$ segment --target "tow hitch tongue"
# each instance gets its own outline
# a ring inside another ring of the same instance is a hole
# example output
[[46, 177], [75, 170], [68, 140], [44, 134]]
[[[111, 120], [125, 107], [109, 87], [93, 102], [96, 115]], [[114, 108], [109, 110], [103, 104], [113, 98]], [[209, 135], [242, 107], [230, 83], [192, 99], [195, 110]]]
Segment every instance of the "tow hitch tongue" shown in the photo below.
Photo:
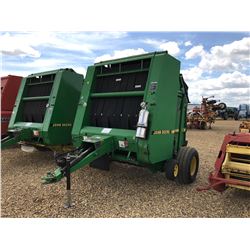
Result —
[[63, 168], [59, 167], [60, 168], [56, 169], [54, 173], [48, 172], [46, 176], [41, 178], [43, 179], [42, 180], [43, 184], [49, 184], [54, 183], [60, 181], [63, 177], [64, 175], [66, 178], [66, 201], [64, 206], [65, 208], [69, 208], [73, 206], [71, 194], [71, 176], [70, 169], [71, 163], [70, 161], [71, 159], [69, 155], [65, 156], [67, 157], [62, 157], [65, 164], [65, 165]]
[[55, 170], [55, 172], [54, 173], [48, 172], [46, 176], [42, 178], [43, 184], [47, 184], [54, 183], [59, 181], [64, 177], [66, 177], [66, 201], [64, 206], [65, 208], [69, 208], [73, 206], [71, 194], [71, 166], [72, 166], [78, 162], [90, 152], [94, 150], [92, 144], [90, 147], [83, 151], [79, 148], [79, 152], [73, 151], [71, 152], [78, 153], [80, 154], [72, 154], [68, 153], [60, 155], [60, 156], [55, 159], [59, 168]]
[[70, 152], [65, 153], [55, 157], [56, 162], [58, 166], [54, 173], [48, 172], [46, 176], [42, 177], [42, 184], [49, 184], [54, 183], [60, 181], [64, 177], [66, 177], [66, 199], [65, 208], [69, 208], [73, 206], [71, 195], [71, 173], [83, 167], [87, 166], [88, 164], [104, 155], [110, 153], [114, 150], [113, 145], [113, 140], [112, 136], [105, 136], [101, 137], [95, 137], [95, 140], [91, 141], [95, 143], [89, 143], [84, 142], [80, 147]]

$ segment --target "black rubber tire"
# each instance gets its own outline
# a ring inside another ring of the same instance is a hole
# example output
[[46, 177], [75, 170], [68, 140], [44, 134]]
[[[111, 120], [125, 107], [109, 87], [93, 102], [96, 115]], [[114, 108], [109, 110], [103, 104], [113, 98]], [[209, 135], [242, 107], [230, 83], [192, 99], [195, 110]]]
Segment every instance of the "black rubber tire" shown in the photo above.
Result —
[[226, 120], [228, 119], [228, 114], [226, 113], [224, 113], [223, 119]]
[[[177, 182], [181, 184], [190, 184], [194, 182], [196, 178], [198, 172], [199, 166], [199, 156], [197, 151], [195, 148], [187, 147], [182, 147], [179, 151], [179, 152], [177, 156], [177, 160], [179, 164], [179, 170], [178, 175], [176, 179]], [[194, 173], [191, 174], [191, 164], [192, 162], [194, 156], [196, 160], [195, 162], [196, 164]]]
[[109, 156], [107, 155], [105, 155], [95, 160], [91, 163], [88, 165], [92, 168], [95, 168], [96, 169], [108, 171], [110, 170], [110, 166], [111, 160]]
[[222, 102], [218, 104], [218, 106], [220, 109], [221, 110], [225, 110], [227, 107], [228, 106], [224, 103]]
[[207, 127], [207, 123], [205, 121], [201, 121], [200, 124], [200, 128], [201, 130], [205, 130]]
[[[175, 167], [175, 165], [179, 163], [178, 162], [176, 159], [172, 159], [167, 161], [166, 161], [164, 165], [164, 167], [165, 175], [168, 180], [172, 180], [173, 181], [175, 180], [177, 176], [176, 177], [174, 173]], [[179, 165], [178, 168], [179, 170]]]

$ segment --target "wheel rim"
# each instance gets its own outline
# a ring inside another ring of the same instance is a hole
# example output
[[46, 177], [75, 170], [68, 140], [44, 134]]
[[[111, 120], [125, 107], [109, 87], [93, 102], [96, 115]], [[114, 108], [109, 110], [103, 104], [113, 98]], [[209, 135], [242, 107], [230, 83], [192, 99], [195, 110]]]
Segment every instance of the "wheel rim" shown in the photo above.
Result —
[[175, 178], [176, 177], [177, 177], [179, 171], [179, 167], [178, 164], [175, 164], [173, 173]]
[[190, 175], [193, 176], [194, 176], [194, 175], [196, 171], [197, 165], [197, 160], [195, 156], [193, 156], [190, 166]]

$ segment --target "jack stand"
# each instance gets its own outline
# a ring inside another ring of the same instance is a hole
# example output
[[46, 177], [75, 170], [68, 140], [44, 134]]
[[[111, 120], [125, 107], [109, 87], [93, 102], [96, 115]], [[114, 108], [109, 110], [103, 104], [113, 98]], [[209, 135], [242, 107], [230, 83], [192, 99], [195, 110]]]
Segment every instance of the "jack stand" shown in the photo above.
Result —
[[70, 164], [70, 158], [67, 158], [66, 161], [66, 202], [64, 206], [66, 208], [70, 208], [74, 206], [74, 203], [72, 203], [71, 188], [71, 181]]

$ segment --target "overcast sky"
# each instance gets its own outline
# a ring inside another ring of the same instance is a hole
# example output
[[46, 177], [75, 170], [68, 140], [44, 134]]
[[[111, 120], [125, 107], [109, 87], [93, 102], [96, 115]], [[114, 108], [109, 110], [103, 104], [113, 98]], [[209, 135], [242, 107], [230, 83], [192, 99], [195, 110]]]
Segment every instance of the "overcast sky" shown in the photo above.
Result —
[[199, 103], [202, 95], [207, 96], [213, 95], [230, 106], [237, 106], [241, 103], [250, 103], [250, 34], [242, 32], [170, 32], [0, 32], [0, 48], [2, 52], [2, 67], [1, 76], [11, 74], [15, 74], [23, 76], [33, 73], [45, 71], [59, 68], [70, 67], [76, 71], [85, 75], [88, 66], [96, 62], [108, 59], [116, 58], [156, 51], [166, 50], [172, 55], [181, 61], [181, 71], [189, 87], [189, 96], [192, 103]]

